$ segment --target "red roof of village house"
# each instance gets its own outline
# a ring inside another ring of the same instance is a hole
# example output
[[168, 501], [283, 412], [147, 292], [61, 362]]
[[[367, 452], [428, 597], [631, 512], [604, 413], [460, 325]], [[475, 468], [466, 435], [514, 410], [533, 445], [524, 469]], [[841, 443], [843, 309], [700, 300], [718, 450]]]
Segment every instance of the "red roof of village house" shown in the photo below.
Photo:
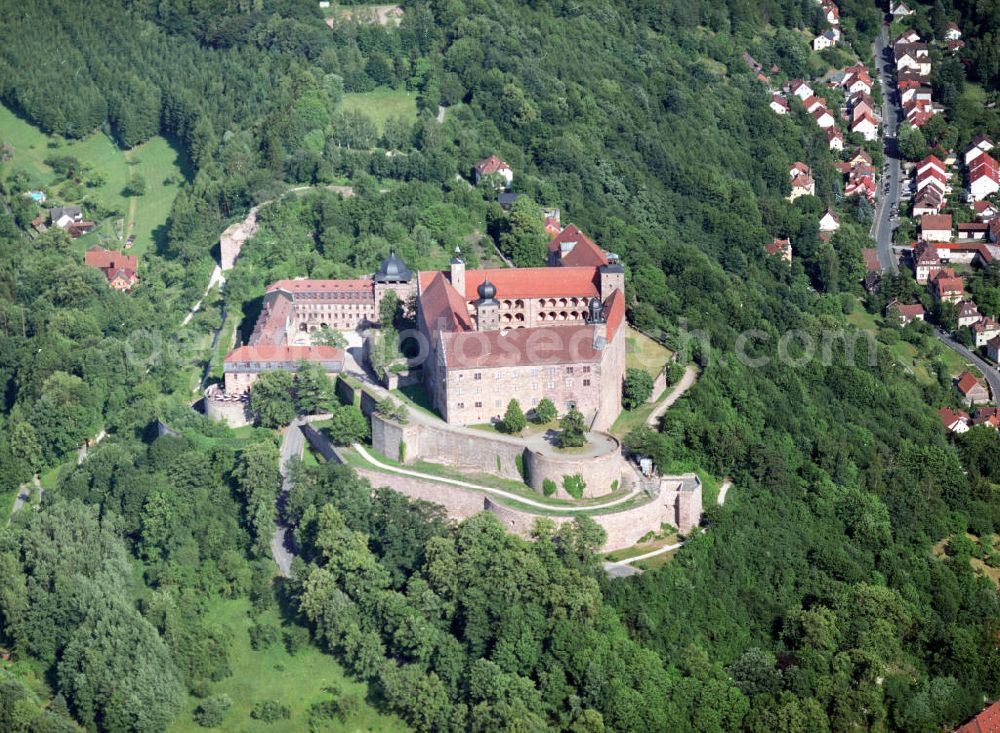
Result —
[[967, 396], [970, 391], [979, 385], [979, 382], [974, 375], [968, 371], [964, 371], [960, 376], [956, 383], [957, 387], [962, 394]]
[[117, 251], [108, 250], [95, 245], [85, 252], [85, 263], [89, 266], [101, 269], [105, 269], [109, 268], [130, 270], [134, 273], [137, 269], [138, 259], [137, 255], [127, 255]]
[[929, 164], [936, 166], [942, 172], [946, 171], [946, 166], [944, 164], [937, 156], [930, 154], [920, 161], [917, 165], [918, 170]]
[[881, 270], [881, 265], [878, 258], [877, 248], [863, 248], [863, 256], [866, 268], [869, 271], [877, 271]]
[[927, 179], [932, 178], [942, 183], [946, 183], [947, 179], [946, 175], [940, 170], [930, 166], [918, 174], [917, 179], [918, 184]]
[[510, 168], [510, 166], [495, 155], [491, 155], [483, 160], [476, 164], [475, 169], [482, 175], [486, 175]]
[[765, 245], [765, 250], [767, 254], [781, 254], [785, 252], [790, 243], [789, 238], [782, 239], [776, 238], [769, 244]]
[[587, 266], [594, 267], [609, 264], [608, 257], [595, 243], [572, 223], [551, 240], [548, 246], [551, 252], [561, 251], [563, 244], [572, 247], [561, 256], [562, 266]]
[[951, 429], [953, 425], [954, 425], [962, 419], [969, 420], [969, 414], [960, 410], [953, 410], [947, 407], [943, 407], [938, 410], [938, 413], [942, 421], [943, 426], [947, 429]]
[[465, 301], [473, 301], [478, 299], [478, 287], [487, 277], [496, 288], [496, 299], [555, 297], [591, 297], [599, 295], [598, 289], [595, 283], [595, 267], [586, 267], [571, 266], [567, 267], [508, 268], [467, 270], [465, 276]]
[[984, 152], [975, 158], [970, 165], [969, 172], [969, 177], [970, 183], [974, 182], [984, 177], [987, 177], [996, 182], [1000, 182], [1000, 172], [997, 161], [988, 154]]
[[904, 317], [908, 320], [911, 320], [916, 317], [922, 317], [925, 313], [924, 307], [920, 303], [916, 304], [909, 304], [905, 305], [901, 304], [895, 306], [899, 311], [900, 315]]
[[952, 215], [948, 214], [940, 214], [936, 215], [930, 214], [925, 214], [920, 219], [920, 225], [922, 230], [946, 230], [950, 231], [952, 228]]
[[964, 284], [962, 279], [958, 277], [939, 276], [934, 279], [934, 284], [938, 294], [941, 297], [964, 294]]
[[991, 210], [996, 212], [996, 206], [992, 202], [984, 200], [973, 202], [972, 209], [978, 216]]
[[295, 364], [302, 360], [324, 362], [344, 362], [344, 350], [335, 347], [318, 345], [314, 346], [298, 346], [257, 344], [241, 346], [229, 352], [225, 358], [225, 362], [229, 363], [242, 362], [268, 362], [284, 364]]

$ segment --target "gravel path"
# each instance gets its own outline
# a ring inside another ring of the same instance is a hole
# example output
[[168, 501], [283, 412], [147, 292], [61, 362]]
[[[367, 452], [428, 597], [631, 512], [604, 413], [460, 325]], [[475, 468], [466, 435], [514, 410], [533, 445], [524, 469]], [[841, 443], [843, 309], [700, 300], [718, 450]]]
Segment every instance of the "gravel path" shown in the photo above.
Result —
[[646, 424], [650, 427], [656, 428], [659, 424], [659, 420], [666, 411], [696, 382], [698, 375], [698, 369], [693, 365], [688, 365], [682, 377], [674, 387], [670, 393], [654, 410], [647, 419]]

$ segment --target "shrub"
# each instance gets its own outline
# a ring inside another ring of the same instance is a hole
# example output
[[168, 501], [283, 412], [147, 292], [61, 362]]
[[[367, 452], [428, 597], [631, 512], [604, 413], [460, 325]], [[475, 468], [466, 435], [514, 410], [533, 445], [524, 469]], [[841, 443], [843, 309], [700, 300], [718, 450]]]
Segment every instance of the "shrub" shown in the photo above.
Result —
[[398, 463], [405, 463], [406, 460], [407, 446], [406, 442], [401, 440], [399, 445], [398, 454]]
[[552, 480], [547, 478], [544, 479], [542, 484], [543, 492], [545, 496], [550, 496], [554, 495], [557, 489], [557, 484]]
[[288, 719], [292, 716], [289, 706], [281, 704], [278, 700], [269, 700], [256, 703], [251, 712], [251, 717], [264, 722], [274, 722], [281, 719]]
[[257, 623], [249, 628], [250, 643], [253, 649], [258, 650], [264, 649], [275, 643], [278, 639], [278, 629], [274, 624], [261, 623]]
[[196, 708], [193, 714], [193, 718], [198, 725], [209, 728], [220, 726], [227, 712], [232, 705], [232, 701], [227, 695], [219, 694], [208, 698], [202, 701]]
[[285, 630], [283, 634], [284, 645], [289, 654], [293, 656], [310, 644], [310, 634], [307, 628], [300, 626], [294, 626]]
[[572, 408], [560, 421], [560, 426], [559, 445], [563, 448], [581, 447], [586, 445], [586, 427], [583, 415], [576, 408]]
[[568, 475], [563, 477], [563, 488], [570, 496], [577, 500], [582, 499], [586, 484], [584, 480], [580, 474]]
[[543, 398], [534, 409], [534, 419], [537, 424], [544, 424], [550, 422], [555, 419], [557, 415], [557, 411], [553, 402], [547, 398]]
[[634, 410], [648, 400], [653, 390], [653, 378], [644, 370], [630, 367], [626, 372], [625, 382], [623, 390], [623, 406], [629, 410]]
[[525, 465], [523, 455], [519, 454], [515, 456], [515, 464], [519, 475], [524, 483], [528, 483], [527, 469]]
[[527, 425], [527, 421], [517, 399], [511, 399], [506, 409], [501, 425], [502, 430], [507, 433], [514, 434], [518, 434], [522, 432]]

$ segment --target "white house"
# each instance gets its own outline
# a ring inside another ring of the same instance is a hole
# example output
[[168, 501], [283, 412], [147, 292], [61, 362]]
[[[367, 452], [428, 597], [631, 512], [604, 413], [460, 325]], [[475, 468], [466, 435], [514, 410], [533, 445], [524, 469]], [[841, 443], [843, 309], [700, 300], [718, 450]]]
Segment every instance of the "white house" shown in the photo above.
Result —
[[960, 327], [970, 327], [981, 319], [981, 315], [978, 311], [976, 304], [970, 300], [966, 300], [959, 303], [956, 309], [957, 319], [957, 325]]
[[812, 42], [812, 47], [814, 51], [820, 51], [832, 47], [836, 44], [836, 37], [833, 31], [829, 30], [815, 37]]
[[872, 82], [866, 71], [862, 72], [852, 79], [846, 88], [848, 93], [853, 94], [860, 92], [866, 94], [870, 94], [872, 89]]
[[813, 111], [812, 115], [819, 127], [825, 130], [834, 126], [835, 124], [835, 119], [828, 109], [823, 108], [819, 108]]
[[824, 232], [832, 232], [840, 228], [839, 220], [835, 213], [830, 209], [828, 208], [819, 221], [819, 231]]
[[983, 153], [987, 153], [995, 147], [994, 143], [988, 136], [982, 135], [977, 135], [971, 142], [970, 147], [964, 152], [964, 161], [967, 167], [977, 157]]
[[943, 38], [947, 41], [953, 41], [960, 40], [962, 36], [961, 29], [953, 22], [949, 22]]
[[878, 138], [878, 124], [876, 119], [870, 113], [866, 112], [854, 120], [851, 127], [852, 132], [861, 134], [866, 141], [872, 141]]
[[949, 176], [948, 170], [942, 161], [934, 155], [929, 155], [917, 163], [916, 170], [917, 177], [929, 170], [934, 170], [938, 172], [943, 180]]
[[899, 18], [906, 17], [914, 14], [914, 11], [909, 8], [903, 1], [894, 3], [891, 7], [890, 12], [893, 17], [898, 19]]
[[844, 148], [844, 139], [843, 135], [837, 127], [833, 127], [826, 129], [826, 133], [828, 144], [830, 150], [842, 151]]
[[815, 195], [815, 182], [811, 175], [800, 175], [792, 179], [791, 186], [791, 191], [788, 200], [793, 201], [802, 196], [811, 195]]
[[947, 242], [951, 240], [952, 236], [952, 216], [949, 214], [929, 214], [921, 217], [920, 223], [921, 231], [921, 235], [924, 240], [930, 242]]
[[815, 94], [812, 89], [809, 84], [801, 80], [793, 80], [788, 87], [788, 92], [804, 101]]
[[478, 163], [474, 166], [473, 173], [475, 183], [478, 184], [483, 177], [490, 175], [497, 174], [507, 187], [511, 186], [514, 174], [512, 168], [505, 162], [500, 159], [495, 155], [491, 155]]
[[985, 152], [974, 158], [969, 168], [969, 196], [974, 201], [980, 201], [1000, 191], [1000, 172], [997, 161]]
[[784, 96], [774, 93], [769, 106], [776, 114], [782, 115], [787, 114], [789, 110], [789, 102]]

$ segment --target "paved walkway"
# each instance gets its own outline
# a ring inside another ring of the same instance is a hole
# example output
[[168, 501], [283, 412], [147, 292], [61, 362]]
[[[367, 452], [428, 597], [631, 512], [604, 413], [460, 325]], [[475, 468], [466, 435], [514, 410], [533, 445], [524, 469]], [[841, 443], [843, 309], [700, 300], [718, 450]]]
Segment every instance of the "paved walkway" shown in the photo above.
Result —
[[32, 485], [39, 490], [39, 503], [44, 496], [44, 490], [41, 486], [38, 474], [35, 474], [32, 479], [32, 484], [22, 484], [16, 497], [6, 524], [10, 525], [14, 515], [30, 500]]
[[[288, 465], [292, 458], [302, 458], [304, 446], [304, 437], [300, 427], [302, 423], [301, 417], [292, 422], [284, 431], [280, 455], [280, 471], [282, 482], [277, 501], [279, 513], [288, 493], [292, 489], [292, 484], [288, 469]], [[294, 553], [290, 550], [288, 540], [288, 527], [277, 520], [271, 546], [272, 555], [279, 569], [280, 574], [286, 577], [290, 575]]]
[[646, 423], [649, 427], [658, 428], [660, 418], [696, 381], [699, 373], [697, 367], [690, 363], [686, 368], [682, 377], [663, 401], [659, 403], [647, 419]]
[[374, 457], [360, 444], [355, 443], [352, 447], [367, 461], [378, 470], [435, 482], [452, 485], [505, 498], [529, 506], [553, 512], [573, 513], [612, 508], [627, 502], [638, 495], [639, 491], [635, 490], [621, 497], [605, 503], [595, 504], [590, 504], [583, 506], [564, 506], [538, 502], [518, 494], [465, 481], [438, 476], [400, 468], [383, 463]]
[[[683, 541], [652, 550], [643, 554], [618, 561], [609, 561], [604, 563], [604, 569], [610, 577], [626, 577], [637, 574], [641, 574], [641, 569], [631, 567], [632, 563], [644, 560], [679, 549], [687, 541]], [[717, 501], [718, 506], [724, 505], [728, 492], [732, 485], [731, 479], [726, 478], [721, 485]]]

